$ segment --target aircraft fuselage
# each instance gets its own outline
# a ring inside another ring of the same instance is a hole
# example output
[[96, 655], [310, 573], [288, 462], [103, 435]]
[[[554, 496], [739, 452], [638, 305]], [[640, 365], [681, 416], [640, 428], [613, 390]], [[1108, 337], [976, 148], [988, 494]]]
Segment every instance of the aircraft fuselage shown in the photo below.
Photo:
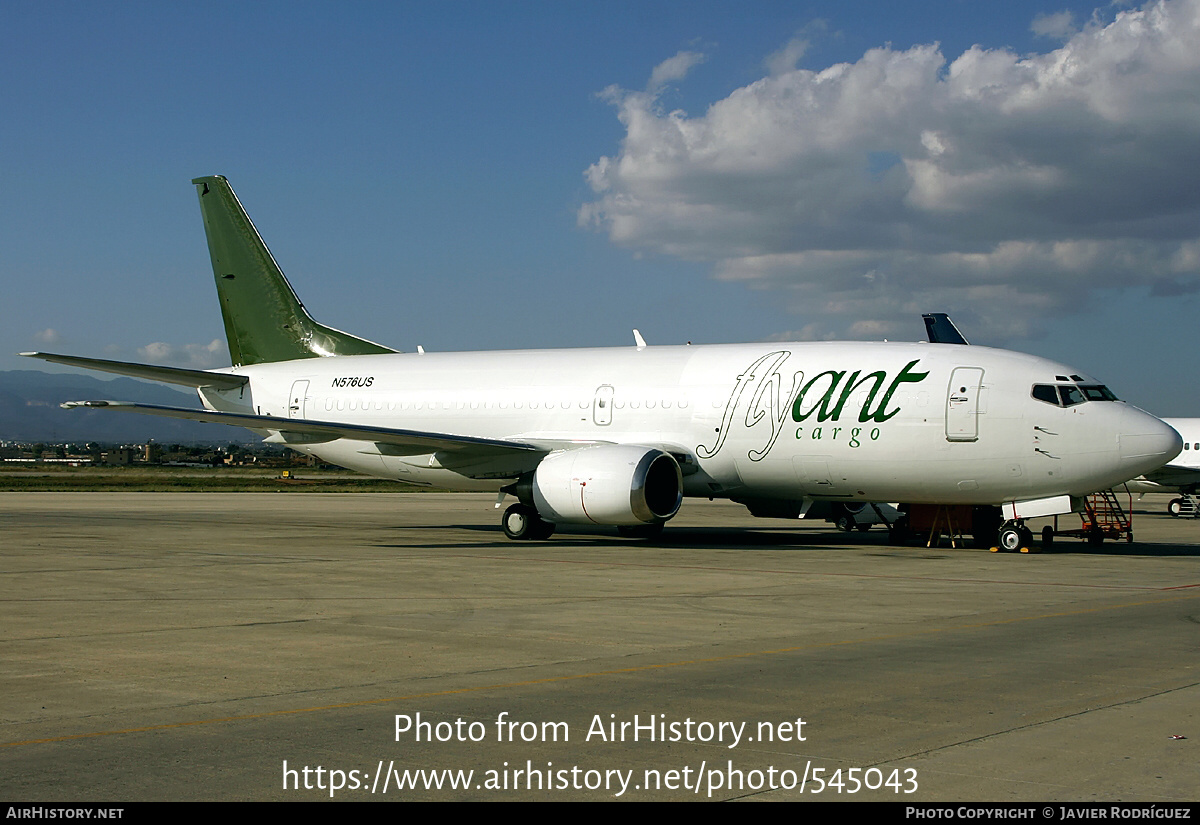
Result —
[[[251, 377], [247, 388], [200, 393], [213, 410], [438, 432], [542, 444], [549, 450], [591, 442], [645, 445], [662, 449], [682, 460], [684, 495], [772, 499], [810, 498], [976, 504], [1084, 495], [1158, 466], [1179, 439], [1156, 419], [1119, 401], [1096, 401], [1061, 407], [1031, 397], [1032, 386], [1063, 384], [1071, 369], [1041, 358], [978, 346], [852, 342], [826, 342], [491, 352], [358, 355], [268, 363], [227, 370]], [[457, 466], [445, 453], [403, 454], [371, 442], [340, 439], [292, 446], [327, 461], [376, 476], [455, 489], [496, 489], [514, 476], [510, 461]]]

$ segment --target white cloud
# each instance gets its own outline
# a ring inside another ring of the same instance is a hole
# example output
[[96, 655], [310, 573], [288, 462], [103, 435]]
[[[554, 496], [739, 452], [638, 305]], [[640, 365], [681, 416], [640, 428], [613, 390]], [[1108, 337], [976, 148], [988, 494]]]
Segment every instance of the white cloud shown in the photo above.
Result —
[[580, 223], [601, 228], [620, 245], [713, 263], [718, 277], [785, 291], [798, 314], [821, 319], [802, 328], [806, 338], [860, 330], [877, 335], [898, 324], [910, 329], [914, 312], [946, 308], [998, 338], [1028, 333], [1046, 316], [1083, 308], [1098, 289], [1138, 286], [1166, 295], [1196, 290], [1200, 268], [1200, 0], [1167, 0], [1118, 14], [1108, 25], [1093, 21], [1052, 52], [1027, 56], [975, 46], [948, 62], [936, 45], [872, 49], [859, 60], [812, 71], [786, 67], [791, 42], [767, 62], [778, 71], [715, 102], [700, 117], [660, 110], [655, 89], [663, 77], [681, 78], [698, 58], [659, 65], [647, 91], [606, 90], [627, 130], [618, 155], [599, 159], [585, 174], [597, 197], [580, 209]]
[[798, 62], [808, 50], [810, 46], [810, 42], [808, 38], [798, 34], [790, 40], [784, 47], [768, 56], [764, 61], [764, 66], [771, 75], [778, 75], [795, 70]]
[[34, 334], [35, 339], [42, 343], [49, 344], [53, 344], [61, 342], [61, 336], [57, 331], [52, 328], [47, 328]]
[[1072, 11], [1067, 10], [1054, 13], [1040, 13], [1036, 15], [1030, 26], [1030, 30], [1037, 35], [1057, 39], [1066, 39], [1077, 31]]
[[647, 87], [647, 91], [654, 92], [668, 83], [682, 80], [693, 67], [704, 60], [704, 55], [700, 53], [687, 51], [681, 51], [661, 63], [653, 69], [650, 80]]
[[222, 339], [215, 339], [207, 344], [186, 344], [179, 346], [161, 342], [153, 342], [137, 349], [138, 356], [143, 359], [155, 363], [194, 369], [206, 369], [220, 366], [228, 359]]

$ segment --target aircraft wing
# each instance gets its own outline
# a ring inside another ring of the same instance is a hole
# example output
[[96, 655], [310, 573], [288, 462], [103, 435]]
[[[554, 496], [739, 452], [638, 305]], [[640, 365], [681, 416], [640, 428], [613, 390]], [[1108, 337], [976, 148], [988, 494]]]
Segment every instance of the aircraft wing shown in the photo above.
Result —
[[429, 453], [447, 453], [463, 459], [501, 458], [506, 457], [523, 459], [513, 463], [522, 466], [529, 460], [534, 465], [549, 451], [545, 447], [523, 442], [361, 425], [171, 407], [119, 401], [75, 401], [62, 404], [64, 408], [99, 408], [121, 412], [129, 412], [224, 424], [280, 433], [280, 443], [309, 444], [330, 441], [341, 438], [376, 443], [386, 455], [421, 455]]
[[36, 358], [51, 362], [151, 380], [197, 388], [212, 387], [219, 389], [235, 389], [247, 383], [249, 378], [243, 375], [124, 362], [39, 352], [21, 352], [22, 356]]
[[1200, 468], [1168, 464], [1156, 470], [1145, 474], [1146, 480], [1168, 487], [1183, 488], [1200, 484]]

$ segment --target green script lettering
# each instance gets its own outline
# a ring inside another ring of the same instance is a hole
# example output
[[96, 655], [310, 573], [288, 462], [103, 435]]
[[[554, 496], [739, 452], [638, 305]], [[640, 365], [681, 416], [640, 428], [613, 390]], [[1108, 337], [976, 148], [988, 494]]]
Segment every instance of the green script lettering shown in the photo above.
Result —
[[[877, 397], [887, 378], [886, 372], [881, 370], [864, 375], [859, 371], [851, 372], [843, 387], [842, 382], [847, 372], [830, 370], [820, 373], [804, 384], [795, 396], [792, 406], [792, 419], [797, 422], [804, 421], [816, 414], [817, 422], [838, 421], [848, 400], [861, 386], [870, 386], [858, 415], [859, 422], [875, 421], [881, 423], [896, 415], [900, 411], [898, 407], [888, 410], [888, 405], [900, 385], [907, 383], [918, 383], [928, 376], [929, 372], [916, 372], [912, 369], [920, 362], [918, 358], [906, 364], [876, 403]], [[805, 410], [805, 399], [812, 400]]]
[[[826, 421], [833, 413], [827, 408], [837, 386], [845, 374], [845, 371], [826, 371], [815, 376], [801, 388], [795, 399], [792, 409], [793, 420], [799, 422], [805, 420], [820, 408], [819, 421]], [[820, 398], [814, 402], [807, 412], [802, 412], [802, 403], [815, 384], [823, 378], [830, 379], [829, 384]]]
[[899, 412], [899, 406], [887, 413], [886, 408], [894, 393], [902, 383], [918, 383], [928, 376], [928, 372], [915, 373], [910, 370], [917, 364], [919, 360], [913, 360], [908, 363], [894, 380], [883, 396], [877, 409], [872, 414], [869, 409], [869, 402], [865, 404], [859, 416], [860, 423], [872, 420], [881, 423], [891, 418]]

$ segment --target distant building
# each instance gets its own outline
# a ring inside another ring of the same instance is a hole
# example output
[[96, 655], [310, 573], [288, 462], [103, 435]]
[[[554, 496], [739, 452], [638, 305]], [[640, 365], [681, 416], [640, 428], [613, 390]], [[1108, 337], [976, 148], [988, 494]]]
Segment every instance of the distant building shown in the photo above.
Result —
[[126, 466], [132, 464], [133, 460], [133, 449], [126, 447], [108, 449], [102, 453], [101, 463], [108, 466]]

